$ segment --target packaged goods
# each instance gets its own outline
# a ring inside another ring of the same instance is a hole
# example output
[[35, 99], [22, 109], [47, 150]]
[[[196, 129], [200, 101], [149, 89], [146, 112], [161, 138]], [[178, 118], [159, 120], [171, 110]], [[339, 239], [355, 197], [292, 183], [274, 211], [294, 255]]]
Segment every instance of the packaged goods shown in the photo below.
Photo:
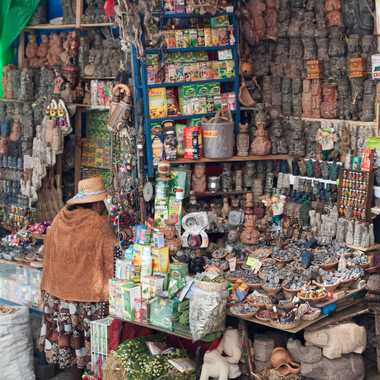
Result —
[[124, 309], [124, 318], [130, 320], [134, 320], [134, 316], [135, 304], [136, 300], [140, 300], [141, 298], [141, 287], [140, 285], [136, 286], [136, 284], [132, 282], [128, 282], [126, 283], [121, 285], [122, 293], [123, 293]]
[[150, 117], [153, 118], [160, 118], [167, 117], [168, 115], [167, 105], [166, 90], [165, 88], [155, 88], [153, 89], [149, 89], [149, 107]]

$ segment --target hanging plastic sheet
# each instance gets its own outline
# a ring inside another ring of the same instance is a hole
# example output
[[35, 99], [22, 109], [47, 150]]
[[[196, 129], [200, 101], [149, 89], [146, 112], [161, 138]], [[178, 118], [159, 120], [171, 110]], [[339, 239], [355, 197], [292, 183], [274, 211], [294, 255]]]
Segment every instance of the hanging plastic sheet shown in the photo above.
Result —
[[27, 24], [39, 4], [39, 0], [0, 0], [0, 80], [0, 97], [2, 97], [2, 66], [11, 62], [11, 53], [10, 49], [11, 45], [16, 39]]

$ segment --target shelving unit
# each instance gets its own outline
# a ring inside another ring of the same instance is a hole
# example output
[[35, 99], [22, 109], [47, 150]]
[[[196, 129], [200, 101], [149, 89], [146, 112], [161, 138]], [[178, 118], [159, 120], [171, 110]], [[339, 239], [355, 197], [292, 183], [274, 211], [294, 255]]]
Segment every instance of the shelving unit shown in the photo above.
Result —
[[[232, 92], [234, 92], [236, 100], [236, 110], [234, 113], [235, 129], [238, 130], [240, 123], [240, 106], [238, 101], [238, 97], [240, 85], [239, 80], [239, 68], [238, 43], [236, 42], [232, 45], [228, 44], [220, 46], [205, 46], [182, 48], [145, 48], [145, 54], [156, 54], [160, 55], [161, 59], [168, 53], [213, 52], [217, 52], [223, 50], [230, 50], [232, 54], [232, 59], [234, 63], [234, 74], [232, 78], [220, 79], [216, 79], [170, 83], [160, 83], [148, 84], [147, 75], [147, 65], [144, 59], [139, 59], [136, 49], [132, 49], [132, 60], [133, 64], [138, 70], [139, 75], [134, 77], [134, 88], [140, 90], [140, 96], [143, 104], [146, 163], [146, 170], [149, 177], [154, 176], [151, 127], [152, 123], [160, 123], [167, 120], [175, 121], [188, 120], [203, 118], [209, 118], [215, 115], [215, 112], [199, 114], [170, 116], [162, 118], [151, 118], [149, 110], [149, 89], [156, 88], [180, 87], [184, 85], [192, 85], [210, 83], [232, 84]], [[161, 3], [161, 11], [155, 11], [154, 15], [159, 18], [162, 27], [164, 20], [173, 19], [209, 19], [211, 15], [201, 15], [193, 13], [170, 13], [164, 12]], [[217, 12], [214, 16], [228, 16], [233, 30], [235, 41], [238, 41], [238, 25], [234, 7], [229, 7], [223, 12]], [[177, 159], [176, 163], [184, 163]]]
[[170, 164], [188, 164], [205, 163], [209, 163], [232, 162], [236, 162], [257, 161], [284, 160], [288, 160], [290, 157], [287, 155], [267, 155], [263, 156], [252, 155], [244, 157], [236, 156], [230, 158], [210, 159], [206, 158], [202, 158], [198, 160], [180, 159], [169, 161], [163, 161]]

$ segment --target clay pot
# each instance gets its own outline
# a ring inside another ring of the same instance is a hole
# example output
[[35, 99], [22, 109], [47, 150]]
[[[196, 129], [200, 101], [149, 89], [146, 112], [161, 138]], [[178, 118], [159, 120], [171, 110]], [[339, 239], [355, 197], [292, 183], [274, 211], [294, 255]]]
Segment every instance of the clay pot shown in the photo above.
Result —
[[286, 376], [290, 374], [298, 374], [300, 371], [300, 366], [298, 363], [294, 362], [289, 352], [285, 348], [281, 347], [278, 347], [273, 350], [271, 358], [271, 363], [273, 368], [277, 371], [283, 376]]

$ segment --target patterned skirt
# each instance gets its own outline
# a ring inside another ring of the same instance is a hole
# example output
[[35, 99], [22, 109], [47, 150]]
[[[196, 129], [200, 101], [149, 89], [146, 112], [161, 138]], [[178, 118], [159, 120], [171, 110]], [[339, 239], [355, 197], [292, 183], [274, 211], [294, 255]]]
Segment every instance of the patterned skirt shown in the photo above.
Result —
[[86, 369], [90, 370], [91, 360], [90, 331], [90, 322], [96, 320], [104, 318], [108, 315], [108, 304], [104, 302], [94, 303], [86, 303], [61, 300], [43, 291], [42, 296], [44, 312], [40, 338], [40, 346], [45, 352], [47, 362], [51, 364], [56, 364], [62, 369], [76, 366], [80, 369]]

